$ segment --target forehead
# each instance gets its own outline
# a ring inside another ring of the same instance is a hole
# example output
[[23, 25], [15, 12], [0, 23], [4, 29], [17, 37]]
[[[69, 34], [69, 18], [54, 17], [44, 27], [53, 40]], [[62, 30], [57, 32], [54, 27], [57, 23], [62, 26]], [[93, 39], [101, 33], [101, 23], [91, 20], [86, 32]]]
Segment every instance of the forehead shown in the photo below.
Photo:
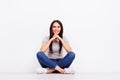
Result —
[[55, 23], [54, 21], [53, 26], [61, 26], [56, 22]]

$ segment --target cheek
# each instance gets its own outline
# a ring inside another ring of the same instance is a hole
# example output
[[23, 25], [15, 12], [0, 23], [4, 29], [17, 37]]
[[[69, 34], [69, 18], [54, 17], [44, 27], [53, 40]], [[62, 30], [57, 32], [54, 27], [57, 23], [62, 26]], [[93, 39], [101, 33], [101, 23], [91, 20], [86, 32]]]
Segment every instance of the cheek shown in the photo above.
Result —
[[52, 32], [56, 31], [54, 30], [56, 29], [52, 29]]
[[61, 27], [59, 30], [60, 33], [61, 29]]

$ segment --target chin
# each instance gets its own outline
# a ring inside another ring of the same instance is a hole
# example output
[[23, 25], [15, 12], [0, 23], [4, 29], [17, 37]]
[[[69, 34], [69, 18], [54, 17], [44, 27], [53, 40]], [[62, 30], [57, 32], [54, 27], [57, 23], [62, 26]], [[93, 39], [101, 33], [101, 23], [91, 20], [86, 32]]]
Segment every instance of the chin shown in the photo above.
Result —
[[53, 33], [58, 35], [60, 33]]

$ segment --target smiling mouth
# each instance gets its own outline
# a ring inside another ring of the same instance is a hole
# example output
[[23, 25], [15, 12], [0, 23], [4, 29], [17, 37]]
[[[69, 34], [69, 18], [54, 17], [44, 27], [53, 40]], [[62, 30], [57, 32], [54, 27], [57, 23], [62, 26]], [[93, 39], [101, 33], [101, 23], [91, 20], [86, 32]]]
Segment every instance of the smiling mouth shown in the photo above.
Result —
[[52, 32], [57, 33], [59, 32], [56, 30]]
[[54, 34], [59, 34], [59, 32], [57, 31], [55, 31]]

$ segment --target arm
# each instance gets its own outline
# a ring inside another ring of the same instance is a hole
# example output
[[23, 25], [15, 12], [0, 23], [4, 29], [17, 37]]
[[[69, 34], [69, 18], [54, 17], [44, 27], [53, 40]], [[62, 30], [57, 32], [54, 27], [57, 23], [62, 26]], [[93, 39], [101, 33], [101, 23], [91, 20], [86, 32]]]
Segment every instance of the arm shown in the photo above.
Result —
[[63, 46], [67, 52], [70, 52], [72, 50], [69, 44], [70, 43], [65, 41], [60, 37], [58, 35], [58, 39], [62, 42]]
[[40, 51], [45, 52], [46, 52], [49, 47], [49, 46], [51, 43], [56, 37], [57, 36], [53, 36], [48, 42], [44, 42], [43, 40], [40, 50]]
[[43, 40], [40, 50], [40, 51], [45, 52], [46, 52], [49, 46], [52, 41], [51, 38], [48, 42], [44, 42]]

